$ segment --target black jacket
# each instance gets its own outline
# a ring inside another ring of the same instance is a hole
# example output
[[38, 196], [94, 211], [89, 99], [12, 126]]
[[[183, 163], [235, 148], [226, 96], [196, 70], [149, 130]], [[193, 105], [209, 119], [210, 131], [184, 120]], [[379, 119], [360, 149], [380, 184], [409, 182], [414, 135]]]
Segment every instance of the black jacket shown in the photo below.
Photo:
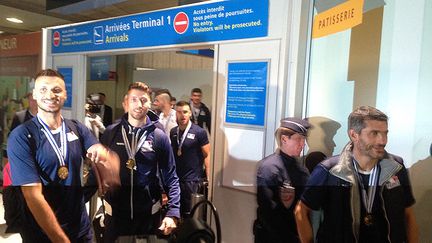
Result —
[[[352, 164], [351, 144], [348, 144], [341, 155], [330, 158], [318, 165], [313, 172], [301, 200], [310, 208], [317, 210], [315, 202], [309, 202], [310, 195], [322, 194], [319, 198], [325, 198], [320, 206], [324, 214], [324, 219], [321, 223], [317, 235], [317, 242], [327, 242], [338, 243], [359, 242], [360, 237], [361, 219], [361, 201], [359, 185]], [[399, 243], [406, 242], [407, 237], [406, 233], [405, 208], [414, 204], [414, 200], [408, 178], [407, 171], [404, 166], [401, 158], [387, 153], [387, 156], [379, 162], [380, 170], [377, 189], [376, 199], [381, 207], [380, 212], [385, 220], [379, 219], [385, 224], [384, 236], [387, 240], [382, 242], [394, 242]], [[324, 186], [313, 186], [310, 181], [321, 181]], [[319, 174], [320, 178], [316, 178], [315, 174]]]

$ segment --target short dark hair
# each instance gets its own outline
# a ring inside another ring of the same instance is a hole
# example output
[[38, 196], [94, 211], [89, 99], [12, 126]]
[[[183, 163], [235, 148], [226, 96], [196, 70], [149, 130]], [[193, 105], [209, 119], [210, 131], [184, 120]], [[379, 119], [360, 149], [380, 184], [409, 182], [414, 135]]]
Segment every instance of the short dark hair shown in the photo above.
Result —
[[104, 97], [106, 97], [105, 93], [99, 92], [98, 94]]
[[155, 92], [155, 97], [160, 95], [163, 94], [167, 94], [169, 96], [169, 100], [173, 99], [172, 98], [170, 91], [167, 89], [160, 89]]
[[189, 102], [188, 102], [181, 100], [176, 103], [176, 107], [183, 106], [188, 106], [191, 111], [191, 108]]
[[144, 84], [146, 83], [140, 82], [135, 82], [131, 83], [128, 87], [128, 92], [133, 89], [139, 90], [144, 92], [148, 94], [149, 93], [149, 89], [148, 85]]
[[362, 129], [366, 127], [365, 121], [371, 120], [378, 121], [383, 121], [388, 122], [388, 116], [381, 111], [373, 107], [369, 106], [361, 106], [357, 108], [349, 115], [348, 120], [348, 130], [349, 130], [353, 129], [356, 133], [360, 133]]
[[61, 73], [56, 70], [52, 69], [44, 69], [40, 71], [34, 76], [34, 80], [38, 79], [40, 77], [57, 77], [63, 80], [64, 82], [64, 77]]
[[201, 93], [202, 95], [202, 90], [199, 88], [193, 88], [191, 91], [191, 93]]

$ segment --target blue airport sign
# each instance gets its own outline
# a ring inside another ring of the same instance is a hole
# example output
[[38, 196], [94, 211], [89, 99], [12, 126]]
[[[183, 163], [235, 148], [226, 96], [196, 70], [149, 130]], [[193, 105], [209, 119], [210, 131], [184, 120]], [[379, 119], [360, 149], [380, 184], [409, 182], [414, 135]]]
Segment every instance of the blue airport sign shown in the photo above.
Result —
[[59, 28], [52, 28], [51, 50], [53, 54], [76, 52], [86, 52], [145, 47], [206, 42], [263, 37], [267, 36], [268, 30], [269, 0], [229, 0], [218, 2], [157, 11], [132, 15]]

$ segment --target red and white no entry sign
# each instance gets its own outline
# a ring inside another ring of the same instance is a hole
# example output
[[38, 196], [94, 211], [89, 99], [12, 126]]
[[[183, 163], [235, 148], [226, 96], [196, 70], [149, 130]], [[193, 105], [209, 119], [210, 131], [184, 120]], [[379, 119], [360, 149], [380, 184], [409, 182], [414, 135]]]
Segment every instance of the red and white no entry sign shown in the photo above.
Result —
[[59, 46], [60, 42], [60, 33], [57, 31], [55, 31], [53, 35], [53, 42], [54, 46], [57, 46], [55, 47]]
[[182, 34], [185, 33], [188, 28], [189, 24], [189, 19], [186, 13], [182, 12], [180, 12], [176, 14], [176, 15], [173, 22], [174, 22], [174, 29], [178, 34]]

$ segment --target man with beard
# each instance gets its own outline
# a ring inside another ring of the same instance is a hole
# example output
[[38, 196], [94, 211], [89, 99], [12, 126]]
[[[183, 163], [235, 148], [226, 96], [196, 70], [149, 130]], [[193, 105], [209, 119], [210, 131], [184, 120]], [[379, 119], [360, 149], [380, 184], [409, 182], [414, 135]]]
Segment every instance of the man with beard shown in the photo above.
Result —
[[[106, 242], [113, 242], [117, 239], [121, 242], [128, 242], [138, 236], [142, 235], [155, 234], [159, 230], [166, 235], [170, 234], [177, 226], [177, 220], [180, 216], [179, 204], [180, 198], [180, 192], [173, 153], [167, 136], [164, 131], [156, 127], [158, 123], [158, 116], [149, 110], [151, 103], [148, 86], [140, 81], [130, 84], [125, 98], [124, 107], [127, 112], [118, 122], [113, 124], [106, 129], [100, 141], [119, 154], [120, 160], [120, 173], [122, 188], [114, 193], [107, 195], [106, 199], [112, 207], [112, 220], [106, 227], [105, 236]], [[161, 189], [158, 176], [158, 170], [164, 189], [168, 194], [167, 213], [160, 223], [161, 195]]]
[[[210, 148], [207, 134], [205, 130], [197, 125], [191, 122], [191, 109], [188, 103], [184, 101], [179, 101], [176, 105], [176, 113], [178, 126], [171, 129], [170, 135], [172, 147], [175, 154], [177, 172], [180, 181], [181, 195], [181, 214], [183, 218], [189, 216], [192, 205], [191, 204], [191, 193], [199, 193], [203, 194], [205, 188], [203, 182], [207, 180], [209, 174]], [[204, 165], [205, 167], [205, 174], [204, 171]]]
[[38, 109], [37, 116], [14, 129], [10, 135], [8, 142], [8, 151], [13, 186], [20, 186], [23, 195], [28, 208], [25, 213], [26, 217], [22, 223], [20, 233], [24, 242], [92, 242], [92, 236], [89, 219], [84, 202], [83, 190], [81, 186], [81, 170], [83, 154], [96, 163], [105, 160], [118, 160], [117, 155], [104, 148], [83, 124], [63, 118], [60, 111], [67, 97], [64, 79], [62, 75], [53, 69], [47, 69], [39, 72], [35, 78], [35, 87], [33, 91], [33, 97], [37, 101]]
[[202, 90], [199, 88], [193, 88], [191, 91], [190, 101], [190, 105], [192, 110], [192, 114], [191, 121], [199, 126], [203, 128], [207, 128], [207, 130], [210, 134], [211, 128], [211, 114], [209, 108], [203, 103], [202, 102]]
[[302, 198], [295, 211], [298, 230], [301, 240], [305, 243], [314, 242], [311, 224], [309, 218], [310, 210], [322, 210], [324, 220], [320, 224], [316, 238], [317, 242], [332, 242], [336, 243], [357, 242], [418, 242], [418, 232], [413, 209], [414, 199], [407, 171], [403, 164], [402, 158], [388, 153], [385, 149], [387, 143], [388, 127], [388, 117], [382, 112], [375, 108], [368, 106], [361, 106], [352, 112], [348, 119], [348, 134], [350, 141], [343, 150], [341, 155], [333, 157], [324, 161], [315, 168], [308, 182]]

